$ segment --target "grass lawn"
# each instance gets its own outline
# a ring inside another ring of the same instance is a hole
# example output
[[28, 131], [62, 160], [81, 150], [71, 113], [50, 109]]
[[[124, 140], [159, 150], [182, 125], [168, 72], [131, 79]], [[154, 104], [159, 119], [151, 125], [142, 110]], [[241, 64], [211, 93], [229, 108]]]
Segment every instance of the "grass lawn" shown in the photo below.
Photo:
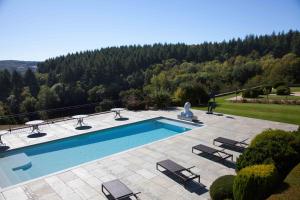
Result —
[[[235, 94], [232, 95], [228, 95], [216, 98], [217, 105], [216, 112], [235, 115], [248, 117], [268, 120], [288, 123], [295, 124], [300, 124], [300, 105], [290, 105], [268, 104], [245, 103], [234, 103], [224, 100], [235, 96]], [[207, 107], [194, 107], [194, 109], [207, 110]]]
[[300, 92], [300, 87], [291, 87], [290, 90], [291, 88], [291, 92]]
[[283, 185], [276, 194], [271, 195], [268, 199], [269, 200], [298, 200], [300, 196], [300, 162], [288, 175], [285, 179]]
[[[288, 95], [290, 96], [275, 95], [269, 95], [268, 99], [269, 98], [271, 100], [300, 100], [300, 96], [296, 96]], [[260, 95], [260, 97], [264, 97], [262, 98], [267, 99], [267, 96], [265, 95]]]

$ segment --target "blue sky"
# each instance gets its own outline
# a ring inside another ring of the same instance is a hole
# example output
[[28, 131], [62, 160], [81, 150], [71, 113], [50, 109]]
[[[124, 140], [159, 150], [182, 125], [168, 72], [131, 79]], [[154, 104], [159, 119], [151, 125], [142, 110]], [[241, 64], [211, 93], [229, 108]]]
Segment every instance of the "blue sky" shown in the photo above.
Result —
[[171, 43], [183, 42], [189, 44], [194, 44], [206, 41], [219, 41], [226, 40], [236, 37], [243, 37], [249, 34], [269, 34], [273, 32], [293, 30], [300, 30], [300, 0], [253, 0], [249, 1], [243, 0], [105, 0], [0, 0], [0, 60], [12, 59], [27, 60], [35, 60], [39, 61], [71, 52], [96, 49], [103, 47], [136, 44]]

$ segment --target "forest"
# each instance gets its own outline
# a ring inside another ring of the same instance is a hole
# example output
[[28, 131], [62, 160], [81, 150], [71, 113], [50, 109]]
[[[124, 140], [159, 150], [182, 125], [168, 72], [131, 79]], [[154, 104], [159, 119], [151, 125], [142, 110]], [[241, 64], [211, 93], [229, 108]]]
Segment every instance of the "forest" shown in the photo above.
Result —
[[206, 104], [211, 93], [217, 93], [260, 85], [271, 85], [281, 81], [290, 84], [300, 84], [300, 31], [291, 31], [258, 36], [248, 35], [243, 40], [239, 38], [221, 42], [205, 42], [197, 45], [173, 44], [136, 45], [104, 48], [98, 50], [79, 52], [47, 59], [43, 62], [38, 63], [38, 69], [36, 73], [28, 69], [23, 75], [15, 71], [0, 70], [0, 116], [4, 116], [22, 113], [33, 113], [16, 119], [0, 118], [0, 123], [16, 123], [35, 118], [47, 118], [71, 114], [69, 112], [51, 113], [41, 112], [37, 114], [31, 112], [87, 104], [93, 104], [86, 112], [99, 111], [104, 111], [116, 106], [121, 106], [131, 109], [165, 108], [171, 105], [179, 105], [188, 100], [194, 105]]

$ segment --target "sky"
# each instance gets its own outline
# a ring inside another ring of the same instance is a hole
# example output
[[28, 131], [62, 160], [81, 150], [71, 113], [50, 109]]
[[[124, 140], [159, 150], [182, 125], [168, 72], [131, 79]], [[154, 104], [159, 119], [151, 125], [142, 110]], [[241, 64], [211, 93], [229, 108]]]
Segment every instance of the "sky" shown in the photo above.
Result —
[[0, 0], [0, 60], [21, 60], [42, 61], [48, 58], [80, 51], [98, 49], [105, 47], [125, 45], [163, 43], [178, 43], [197, 44], [206, 41], [221, 41], [239, 37], [243, 38], [247, 35], [252, 34], [259, 35], [291, 30], [300, 30], [300, 0], [182, 0]]

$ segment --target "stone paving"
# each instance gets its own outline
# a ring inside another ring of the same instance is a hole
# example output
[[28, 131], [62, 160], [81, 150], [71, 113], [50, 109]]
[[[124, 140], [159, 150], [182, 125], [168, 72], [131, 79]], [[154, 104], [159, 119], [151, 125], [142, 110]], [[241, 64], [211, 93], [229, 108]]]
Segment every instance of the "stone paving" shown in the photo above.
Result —
[[[193, 110], [194, 114], [204, 123], [204, 127], [197, 128], [179, 135], [163, 140], [87, 163], [64, 171], [7, 188], [1, 189], [0, 200], [27, 200], [31, 199], [48, 200], [103, 200], [107, 198], [101, 193], [101, 185], [103, 182], [118, 178], [129, 186], [134, 192], [141, 191], [139, 197], [142, 199], [184, 200], [197, 199], [209, 199], [209, 194], [208, 190], [210, 185], [217, 177], [228, 174], [236, 174], [232, 165], [225, 165], [191, 153], [191, 146], [201, 143], [212, 146], [212, 140], [217, 137], [220, 136], [241, 140], [247, 138], [251, 139], [263, 130], [269, 128], [275, 128], [287, 130], [294, 130], [298, 127], [294, 125], [242, 117], [225, 115], [221, 116], [215, 115], [208, 115], [204, 113], [206, 112]], [[113, 119], [113, 113], [102, 114], [89, 117], [83, 120], [89, 125], [93, 127], [88, 130], [75, 130], [76, 121], [72, 120], [41, 126], [43, 132], [48, 134], [40, 138], [27, 138], [28, 130], [3, 136], [4, 142], [14, 148], [20, 147], [84, 133], [92, 131], [134, 122], [160, 116], [175, 118], [181, 110], [172, 110], [170, 111], [141, 111], [137, 112], [125, 111], [120, 114], [130, 119], [123, 121], [117, 121]], [[192, 170], [200, 174], [202, 186], [192, 182], [185, 188], [170, 177], [156, 170], [155, 163], [166, 158], [171, 159], [186, 167], [195, 166]], [[234, 161], [239, 153], [227, 150], [234, 155]]]

